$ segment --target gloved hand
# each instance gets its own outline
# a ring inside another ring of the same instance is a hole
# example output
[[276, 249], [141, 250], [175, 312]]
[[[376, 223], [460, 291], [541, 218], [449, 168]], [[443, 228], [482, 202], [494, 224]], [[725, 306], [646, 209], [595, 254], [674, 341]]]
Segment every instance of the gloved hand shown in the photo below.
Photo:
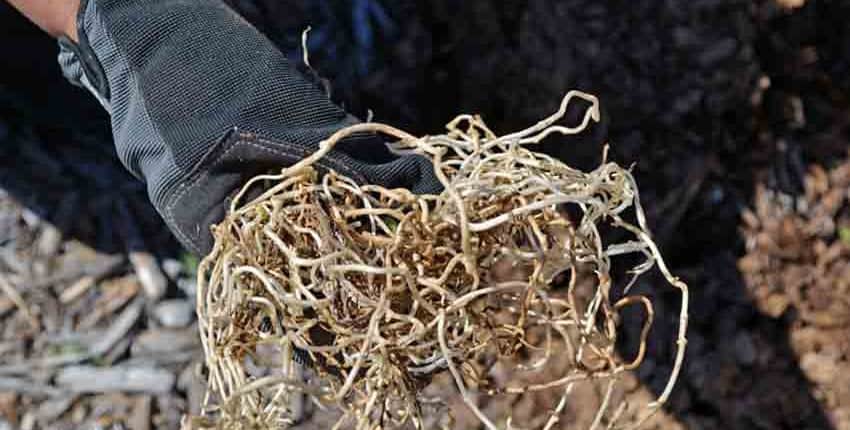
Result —
[[[110, 113], [114, 140], [120, 160], [135, 175], [146, 182], [150, 200], [183, 245], [200, 255], [208, 252], [213, 244], [209, 226], [223, 218], [226, 200], [252, 176], [292, 164], [316, 149], [320, 141], [339, 129], [359, 121], [332, 103], [318, 85], [279, 52], [265, 37], [219, 0], [82, 0], [77, 22], [78, 44], [66, 38], [60, 39], [60, 64], [67, 79], [90, 90]], [[409, 188], [415, 192], [434, 192], [441, 189], [428, 161], [416, 156], [399, 157], [391, 154], [382, 141], [376, 136], [359, 136], [342, 143], [320, 164], [363, 183]]]

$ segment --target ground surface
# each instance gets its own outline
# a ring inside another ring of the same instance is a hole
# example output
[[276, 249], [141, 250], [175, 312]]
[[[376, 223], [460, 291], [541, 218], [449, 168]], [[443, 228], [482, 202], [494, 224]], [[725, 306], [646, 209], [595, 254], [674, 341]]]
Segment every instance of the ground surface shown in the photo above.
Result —
[[[546, 150], [560, 154], [568, 163], [589, 167], [599, 160], [602, 141], [609, 141], [616, 160], [633, 163], [654, 231], [675, 272], [689, 283], [693, 291], [690, 341], [685, 369], [670, 404], [652, 426], [662, 429], [850, 429], [850, 315], [850, 244], [847, 159], [850, 146], [850, 1], [555, 1], [307, 2], [234, 0], [236, 8], [285, 50], [297, 57], [301, 30], [310, 22], [312, 63], [334, 83], [334, 97], [364, 118], [370, 108], [378, 119], [421, 133], [436, 131], [457, 112], [478, 112], [501, 133], [524, 127], [552, 110], [566, 90], [575, 87], [600, 95], [606, 122], [587, 138], [547, 143]], [[0, 428], [176, 428], [180, 415], [196, 406], [201, 392], [195, 366], [199, 353], [192, 323], [192, 259], [184, 256], [145, 200], [143, 187], [122, 170], [110, 146], [105, 117], [84, 93], [63, 83], [53, 60], [54, 46], [5, 7], [0, 5], [3, 64], [0, 68], [0, 320]], [[672, 356], [666, 342], [675, 326], [675, 292], [655, 291], [650, 283], [641, 286], [660, 304], [648, 362], [637, 374], [632, 388], [641, 396], [659, 392]], [[524, 399], [513, 406], [517, 415], [532, 417], [544, 399]], [[322, 428], [328, 418], [315, 413], [306, 427]], [[581, 422], [581, 404], [571, 405], [577, 418], [564, 424]]]

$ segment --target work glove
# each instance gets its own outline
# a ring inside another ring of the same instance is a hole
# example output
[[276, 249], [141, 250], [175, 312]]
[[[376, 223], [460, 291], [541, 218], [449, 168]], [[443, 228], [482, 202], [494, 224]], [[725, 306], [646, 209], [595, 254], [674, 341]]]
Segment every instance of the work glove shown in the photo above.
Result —
[[[318, 143], [343, 127], [359, 121], [331, 102], [307, 70], [298, 68], [254, 28], [222, 2], [214, 0], [83, 0], [77, 17], [78, 43], [61, 38], [59, 62], [68, 80], [91, 91], [109, 113], [116, 150], [124, 166], [144, 182], [153, 205], [182, 244], [201, 256], [212, 249], [211, 225], [222, 220], [229, 198], [251, 177], [291, 165], [318, 149]], [[395, 156], [377, 135], [359, 135], [342, 142], [318, 164], [322, 170], [332, 169], [359, 182], [380, 185], [388, 188], [405, 187], [417, 193], [437, 192], [441, 187], [428, 160], [418, 156]]]

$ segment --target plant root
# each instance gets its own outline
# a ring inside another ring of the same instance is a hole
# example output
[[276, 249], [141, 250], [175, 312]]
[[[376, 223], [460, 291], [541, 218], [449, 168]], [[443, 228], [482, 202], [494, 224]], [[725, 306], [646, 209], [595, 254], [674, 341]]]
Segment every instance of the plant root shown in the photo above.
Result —
[[[553, 115], [522, 131], [497, 137], [478, 116], [461, 115], [448, 124], [446, 135], [417, 137], [381, 123], [363, 123], [343, 129], [321, 143], [317, 152], [276, 174], [254, 177], [235, 198], [225, 219], [213, 228], [215, 249], [200, 263], [197, 310], [208, 372], [209, 395], [201, 416], [190, 420], [194, 427], [242, 428], [285, 428], [292, 425], [292, 396], [309, 395], [315, 403], [340, 411], [336, 428], [375, 429], [425, 427], [422, 391], [436, 375], [448, 372], [467, 406], [487, 429], [515, 428], [511, 417], [488, 417], [478, 405], [483, 397], [556, 389], [558, 401], [549, 408], [541, 407], [542, 428], [554, 429], [575, 385], [587, 381], [604, 381], [604, 396], [590, 428], [621, 428], [622, 409], [611, 393], [623, 374], [641, 365], [654, 312], [650, 299], [630, 292], [637, 278], [657, 266], [667, 283], [680, 291], [682, 299], [674, 365], [665, 389], [630, 425], [638, 426], [666, 401], [680, 371], [684, 355], [688, 301], [687, 286], [670, 273], [648, 231], [635, 180], [629, 171], [608, 160], [588, 173], [530, 149], [547, 137], [578, 134], [599, 118], [598, 99], [588, 94], [571, 90]], [[342, 139], [358, 133], [378, 133], [396, 139], [389, 147], [398, 154], [417, 154], [430, 160], [444, 190], [439, 194], [416, 195], [407, 190], [360, 184], [334, 171], [320, 172], [321, 161]], [[636, 357], [620, 357], [615, 348], [622, 323], [621, 311], [633, 307], [643, 309], [640, 344]], [[518, 356], [528, 358], [512, 365], [521, 373], [541, 373], [534, 383], [496, 384], [487, 372], [496, 362], [513, 363]], [[611, 263], [625, 254], [637, 254], [627, 285], [614, 287]], [[557, 124], [576, 97], [590, 104], [580, 124], [571, 127]], [[296, 356], [306, 356], [316, 376], [309, 381], [296, 377]], [[567, 370], [558, 374], [545, 373], [548, 361], [568, 356]], [[602, 225], [621, 231], [616, 243], [603, 245]], [[246, 202], [249, 188], [264, 185], [261, 195]], [[259, 376], [250, 370], [264, 362], [271, 371]], [[555, 279], [566, 279], [565, 287], [554, 289]], [[273, 351], [271, 358], [258, 352], [261, 347]]]

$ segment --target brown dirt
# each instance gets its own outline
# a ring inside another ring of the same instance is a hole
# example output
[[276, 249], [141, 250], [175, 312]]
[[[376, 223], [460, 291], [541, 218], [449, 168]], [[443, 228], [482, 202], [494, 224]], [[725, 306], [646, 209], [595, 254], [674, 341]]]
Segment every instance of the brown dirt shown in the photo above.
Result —
[[812, 385], [813, 394], [827, 409], [830, 420], [837, 429], [850, 429], [850, 300], [850, 159], [828, 170], [814, 164], [805, 178], [805, 193], [796, 197], [770, 191], [761, 185], [757, 190], [753, 210], [744, 210], [742, 232], [746, 240], [747, 251], [738, 264], [756, 306], [763, 313], [775, 318], [785, 318], [789, 323], [790, 347], [799, 359], [800, 368]]

